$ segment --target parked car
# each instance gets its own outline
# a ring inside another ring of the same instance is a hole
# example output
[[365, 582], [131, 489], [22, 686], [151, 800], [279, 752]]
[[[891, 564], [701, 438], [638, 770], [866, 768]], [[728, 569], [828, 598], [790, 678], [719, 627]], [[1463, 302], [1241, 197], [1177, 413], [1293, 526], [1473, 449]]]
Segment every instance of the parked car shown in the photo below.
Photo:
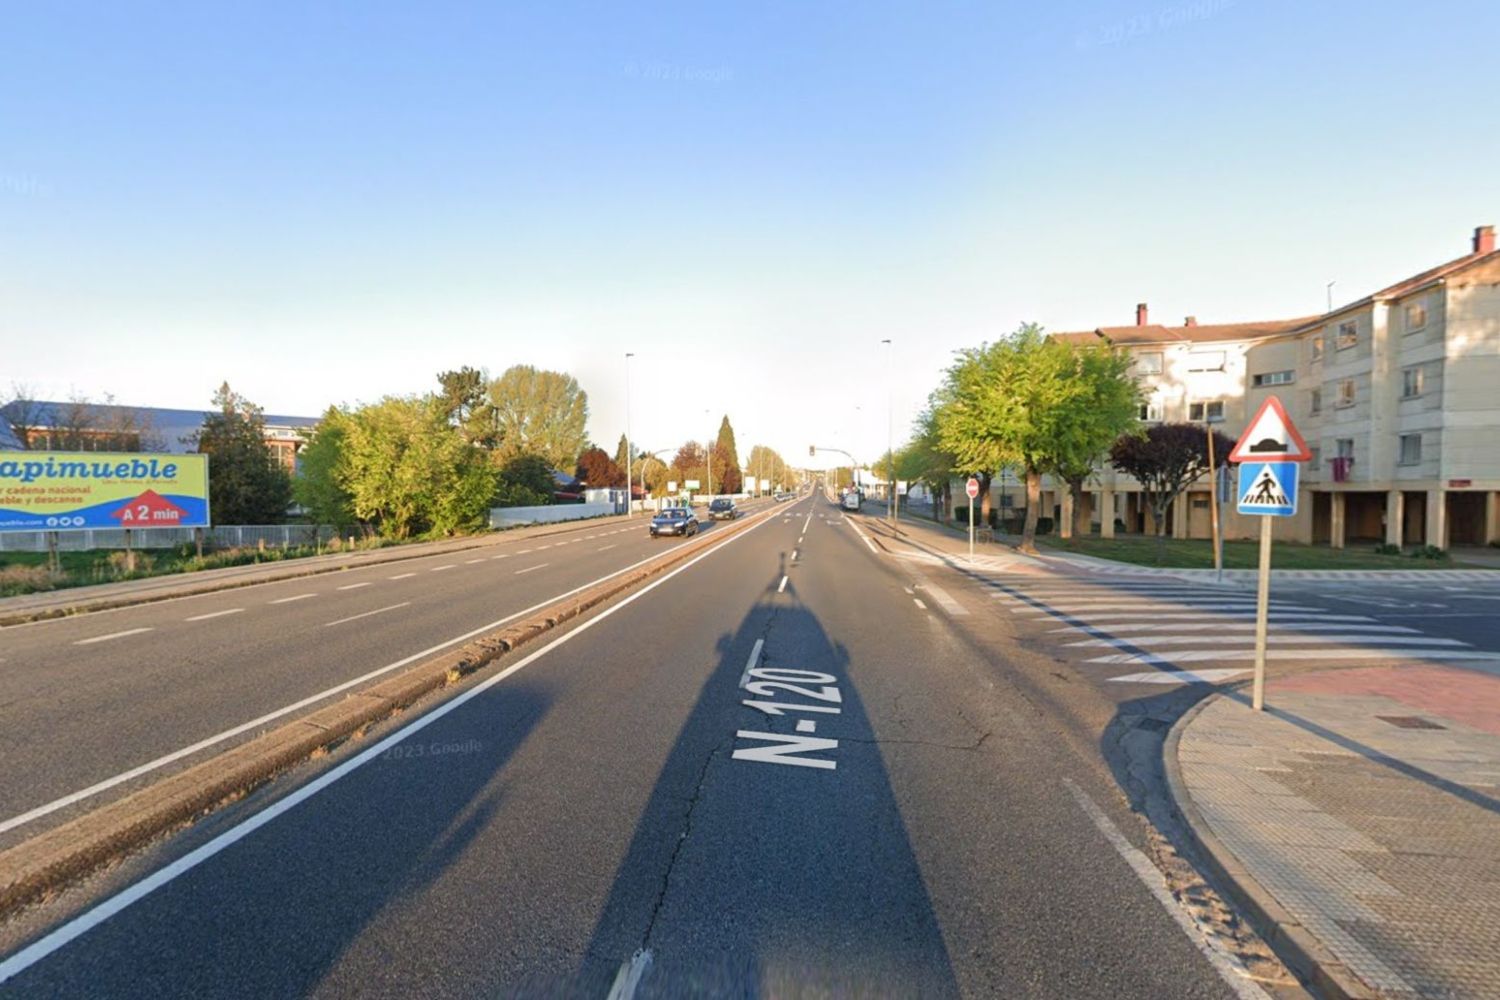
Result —
[[698, 520], [689, 508], [681, 507], [672, 507], [664, 510], [652, 518], [649, 530], [652, 538], [664, 535], [685, 536], [695, 534], [698, 530]]
[[709, 505], [709, 517], [713, 520], [734, 520], [739, 513], [732, 499], [720, 497], [711, 501]]
[[860, 510], [861, 504], [861, 499], [859, 491], [851, 490], [843, 495], [841, 505], [844, 510], [851, 510], [856, 511]]

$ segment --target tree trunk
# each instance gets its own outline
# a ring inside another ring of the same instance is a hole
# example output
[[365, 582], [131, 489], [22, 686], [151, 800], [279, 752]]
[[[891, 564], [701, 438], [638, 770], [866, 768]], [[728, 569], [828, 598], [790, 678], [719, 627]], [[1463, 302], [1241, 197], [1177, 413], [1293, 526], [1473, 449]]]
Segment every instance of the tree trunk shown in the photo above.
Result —
[[1041, 499], [1041, 474], [1037, 469], [1027, 468], [1025, 472], [1027, 500], [1022, 540], [1018, 551], [1029, 554], [1036, 554], [1035, 539]]
[[1168, 510], [1171, 504], [1171, 499], [1162, 504], [1152, 504], [1155, 519], [1156, 539], [1156, 562], [1159, 566], [1165, 562], [1166, 552], [1166, 533], [1168, 521]]
[[1073, 517], [1072, 521], [1073, 533], [1075, 537], [1087, 537], [1091, 530], [1091, 512], [1084, 508], [1084, 492], [1085, 478], [1079, 478], [1068, 482], [1069, 487], [1073, 502]]
[[981, 507], [980, 515], [976, 520], [976, 524], [982, 526], [988, 526], [991, 509], [991, 494], [990, 490], [992, 479], [991, 473], [980, 473], [977, 478], [979, 478]]

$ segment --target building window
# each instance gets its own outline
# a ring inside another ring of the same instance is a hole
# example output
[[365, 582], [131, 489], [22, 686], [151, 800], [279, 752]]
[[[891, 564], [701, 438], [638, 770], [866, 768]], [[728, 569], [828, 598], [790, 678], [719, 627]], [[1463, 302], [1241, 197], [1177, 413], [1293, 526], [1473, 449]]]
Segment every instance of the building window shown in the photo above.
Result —
[[1253, 376], [1253, 385], [1257, 387], [1291, 384], [1294, 380], [1294, 372], [1290, 370], [1257, 374]]
[[1310, 456], [1308, 466], [1313, 470], [1318, 470], [1321, 466], [1321, 448], [1318, 446], [1309, 446]]
[[1138, 373], [1143, 374], [1161, 374], [1163, 370], [1163, 355], [1159, 352], [1150, 352], [1136, 355], [1135, 362]]
[[1139, 419], [1144, 422], [1160, 422], [1162, 418], [1161, 406], [1159, 402], [1152, 400], [1143, 402], [1139, 405], [1138, 412]]
[[1313, 388], [1309, 394], [1309, 413], [1315, 415], [1322, 413], [1322, 393], [1321, 388]]
[[1402, 398], [1408, 399], [1421, 396], [1424, 389], [1424, 369], [1420, 365], [1403, 369], [1403, 381]]
[[1351, 320], [1340, 323], [1338, 328], [1336, 346], [1341, 350], [1355, 346], [1358, 341], [1357, 326], [1355, 321]]
[[1338, 385], [1338, 393], [1337, 406], [1342, 407], [1348, 407], [1353, 405], [1355, 401], [1355, 380], [1351, 378], [1347, 378], [1340, 381]]
[[1208, 352], [1193, 352], [1189, 354], [1188, 365], [1188, 371], [1195, 372], [1224, 371], [1226, 355], [1224, 351], [1210, 351]]
[[1338, 458], [1348, 459], [1352, 459], [1354, 452], [1354, 440], [1351, 438], [1336, 439], [1336, 450]]
[[1416, 302], [1406, 305], [1405, 310], [1405, 330], [1409, 333], [1422, 329], [1427, 324], [1427, 313], [1424, 303]]
[[1204, 402], [1189, 403], [1189, 420], [1199, 422], [1217, 422], [1223, 420], [1223, 401], [1208, 401]]
[[1400, 447], [1399, 464], [1405, 466], [1417, 465], [1421, 463], [1422, 439], [1419, 433], [1400, 435], [1399, 441]]
[[1312, 361], [1317, 362], [1321, 361], [1324, 356], [1325, 344], [1323, 335], [1321, 332], [1311, 340], [1311, 357]]

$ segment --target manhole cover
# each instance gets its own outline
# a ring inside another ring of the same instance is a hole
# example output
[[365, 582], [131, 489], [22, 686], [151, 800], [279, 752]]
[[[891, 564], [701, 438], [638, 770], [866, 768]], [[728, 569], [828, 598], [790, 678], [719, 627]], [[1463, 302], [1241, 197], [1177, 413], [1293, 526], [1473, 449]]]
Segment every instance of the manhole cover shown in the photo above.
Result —
[[1413, 716], [1376, 716], [1376, 718], [1397, 727], [1407, 729], [1436, 730], [1445, 730], [1446, 727], [1421, 717]]

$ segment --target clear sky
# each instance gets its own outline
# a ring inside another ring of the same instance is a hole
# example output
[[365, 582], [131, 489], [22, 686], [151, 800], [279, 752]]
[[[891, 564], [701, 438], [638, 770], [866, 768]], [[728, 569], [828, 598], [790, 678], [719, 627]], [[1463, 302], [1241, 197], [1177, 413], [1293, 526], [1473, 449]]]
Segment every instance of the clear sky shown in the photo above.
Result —
[[73, 390], [144, 405], [202, 406], [222, 378], [272, 412], [315, 414], [328, 404], [431, 389], [440, 368], [530, 363], [575, 373], [591, 397], [591, 435], [610, 449], [624, 427], [625, 351], [632, 351], [633, 436], [654, 449], [709, 435], [728, 411], [742, 449], [764, 440], [795, 460], [812, 441], [873, 457], [886, 440], [886, 338], [890, 338], [898, 440], [955, 349], [996, 337], [1029, 320], [1057, 330], [1130, 322], [1138, 300], [1165, 322], [1276, 318], [1320, 311], [1329, 279], [1341, 301], [1465, 252], [1473, 226], [1500, 222], [1500, 4], [1204, 0], [1092, 3], [878, 2], [322, 3], [6, 3], [0, 45], [0, 389], [20, 380], [55, 396]]

